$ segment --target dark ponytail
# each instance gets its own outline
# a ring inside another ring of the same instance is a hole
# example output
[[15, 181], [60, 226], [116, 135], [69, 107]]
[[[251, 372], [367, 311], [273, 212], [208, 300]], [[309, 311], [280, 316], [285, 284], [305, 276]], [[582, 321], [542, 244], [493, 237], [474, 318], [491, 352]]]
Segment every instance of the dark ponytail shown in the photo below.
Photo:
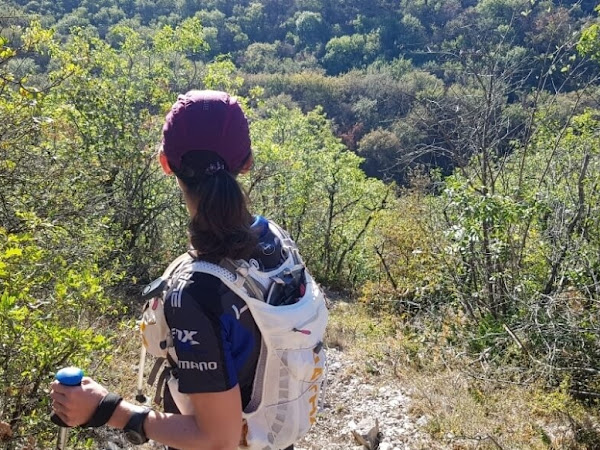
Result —
[[247, 196], [233, 174], [228, 171], [221, 165], [221, 161], [211, 163], [207, 165], [205, 158], [197, 154], [205, 152], [192, 152], [182, 158], [182, 168], [174, 171], [185, 186], [191, 198], [196, 204], [196, 213], [189, 223], [189, 235], [191, 244], [196, 251], [199, 259], [206, 260], [218, 264], [223, 258], [242, 259], [248, 259], [255, 249], [258, 241], [256, 234], [251, 229], [253, 218], [248, 208], [248, 201]]

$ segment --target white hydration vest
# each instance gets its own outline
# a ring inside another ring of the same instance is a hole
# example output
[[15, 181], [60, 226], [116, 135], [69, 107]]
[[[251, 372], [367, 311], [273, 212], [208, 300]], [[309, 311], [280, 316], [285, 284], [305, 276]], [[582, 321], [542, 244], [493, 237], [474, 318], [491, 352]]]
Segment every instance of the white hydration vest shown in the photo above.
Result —
[[[251, 399], [243, 412], [243, 431], [240, 441], [240, 448], [255, 450], [279, 450], [292, 445], [306, 434], [316, 419], [325, 379], [326, 359], [323, 343], [328, 313], [323, 293], [306, 269], [295, 244], [286, 232], [271, 222], [271, 229], [281, 241], [284, 261], [276, 269], [266, 272], [244, 260], [228, 260], [219, 265], [203, 261], [194, 261], [191, 255], [185, 253], [171, 263], [163, 275], [146, 289], [158, 293], [147, 302], [140, 325], [143, 345], [149, 353], [159, 358], [167, 358], [177, 364], [177, 356], [173, 347], [170, 328], [165, 320], [164, 307], [165, 295], [174, 280], [191, 272], [203, 272], [217, 277], [230, 289], [245, 301], [262, 335], [262, 342]], [[278, 305], [277, 292], [284, 279], [302, 271], [304, 283], [304, 293], [290, 304]], [[171, 375], [167, 383], [171, 394], [181, 414], [193, 414], [192, 406], [188, 396], [179, 392], [177, 379]]]

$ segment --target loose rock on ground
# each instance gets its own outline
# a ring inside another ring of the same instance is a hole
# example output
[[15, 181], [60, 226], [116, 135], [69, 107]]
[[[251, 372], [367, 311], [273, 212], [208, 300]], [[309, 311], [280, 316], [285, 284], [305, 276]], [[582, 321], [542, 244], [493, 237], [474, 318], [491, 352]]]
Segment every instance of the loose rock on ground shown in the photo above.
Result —
[[[438, 444], [434, 445], [422, 430], [427, 421], [426, 417], [415, 418], [409, 414], [410, 396], [397, 379], [383, 376], [369, 377], [360, 366], [360, 362], [353, 360], [350, 355], [335, 348], [327, 349], [328, 362], [327, 379], [324, 404], [318, 416], [317, 422], [308, 435], [295, 446], [296, 450], [361, 450], [365, 448], [353, 438], [352, 430], [364, 435], [374, 427], [377, 419], [381, 435], [379, 450], [419, 450], [441, 448]], [[132, 447], [123, 439], [122, 434], [113, 430], [97, 430], [95, 438], [99, 449], [105, 450], [138, 449], [162, 449], [165, 447], [152, 442], [140, 447]]]
[[409, 393], [404, 390], [397, 379], [378, 377], [376, 382], [361, 376], [357, 361], [352, 360], [346, 353], [335, 348], [327, 350], [328, 362], [327, 382], [324, 407], [320, 413], [316, 424], [307, 437], [296, 445], [297, 450], [314, 450], [318, 449], [341, 450], [359, 450], [365, 448], [356, 442], [352, 435], [353, 430], [361, 434], [365, 434], [374, 427], [377, 419], [381, 435], [379, 450], [388, 450], [430, 449], [434, 447], [425, 433], [419, 430], [427, 422], [425, 417], [415, 419], [409, 415], [410, 400]]

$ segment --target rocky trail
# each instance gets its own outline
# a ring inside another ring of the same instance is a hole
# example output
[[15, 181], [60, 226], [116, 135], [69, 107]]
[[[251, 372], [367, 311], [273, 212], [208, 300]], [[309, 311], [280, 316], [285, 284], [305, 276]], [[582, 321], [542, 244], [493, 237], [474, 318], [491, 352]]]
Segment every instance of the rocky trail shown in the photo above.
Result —
[[[361, 366], [361, 362], [354, 359], [350, 354], [335, 348], [327, 349], [328, 361], [327, 381], [324, 406], [319, 414], [317, 423], [306, 437], [295, 445], [296, 450], [363, 450], [367, 448], [359, 443], [352, 432], [365, 436], [378, 423], [380, 433], [378, 450], [418, 450], [440, 448], [438, 444], [433, 444], [421, 429], [426, 423], [426, 417], [416, 418], [409, 415], [410, 397], [397, 378], [386, 376], [369, 377]], [[143, 446], [137, 447], [130, 446], [123, 438], [122, 434], [109, 429], [97, 429], [93, 438], [100, 450], [144, 449], [149, 450], [165, 449], [162, 445], [151, 442]]]
[[360, 450], [366, 448], [354, 438], [353, 431], [361, 435], [366, 434], [374, 428], [378, 422], [380, 434], [379, 439], [379, 450], [429, 449], [433, 447], [427, 435], [419, 430], [426, 422], [426, 417], [416, 418], [409, 416], [410, 400], [409, 394], [401, 386], [399, 380], [382, 377], [377, 377], [376, 383], [356, 375], [356, 365], [361, 363], [353, 360], [347, 353], [331, 347], [327, 352], [329, 364], [325, 402], [317, 423], [306, 438], [296, 445], [296, 450], [314, 450], [319, 449], [342, 450]]

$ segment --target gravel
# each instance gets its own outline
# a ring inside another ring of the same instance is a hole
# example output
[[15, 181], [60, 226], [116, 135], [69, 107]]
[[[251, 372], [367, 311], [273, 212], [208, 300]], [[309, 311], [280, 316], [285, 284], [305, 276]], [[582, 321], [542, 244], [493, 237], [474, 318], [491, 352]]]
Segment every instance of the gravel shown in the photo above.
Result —
[[[400, 384], [398, 379], [383, 375], [373, 376], [368, 375], [359, 361], [355, 361], [347, 353], [331, 347], [327, 352], [328, 361], [327, 382], [325, 389], [325, 399], [317, 421], [307, 436], [295, 445], [295, 450], [365, 450], [363, 446], [356, 441], [352, 431], [364, 436], [374, 427], [377, 421], [379, 425], [380, 439], [379, 450], [410, 450], [441, 449], [440, 445], [432, 443], [422, 429], [428, 423], [425, 416], [415, 418], [409, 415], [410, 395]], [[148, 450], [164, 449], [164, 446], [152, 442], [138, 447], [130, 446], [123, 438], [122, 433], [104, 428], [95, 430], [93, 439], [101, 450], [142, 449]]]
[[409, 416], [410, 398], [409, 393], [399, 385], [399, 381], [379, 376], [374, 383], [373, 377], [356, 375], [361, 373], [359, 363], [353, 360], [345, 353], [335, 348], [327, 349], [328, 363], [327, 384], [325, 394], [325, 401], [316, 423], [306, 437], [294, 447], [298, 450], [314, 450], [318, 449], [343, 450], [361, 450], [365, 448], [353, 438], [352, 430], [362, 435], [367, 434], [378, 422], [381, 435], [379, 450], [431, 449], [435, 447], [421, 428], [427, 423], [427, 417], [413, 418]]

